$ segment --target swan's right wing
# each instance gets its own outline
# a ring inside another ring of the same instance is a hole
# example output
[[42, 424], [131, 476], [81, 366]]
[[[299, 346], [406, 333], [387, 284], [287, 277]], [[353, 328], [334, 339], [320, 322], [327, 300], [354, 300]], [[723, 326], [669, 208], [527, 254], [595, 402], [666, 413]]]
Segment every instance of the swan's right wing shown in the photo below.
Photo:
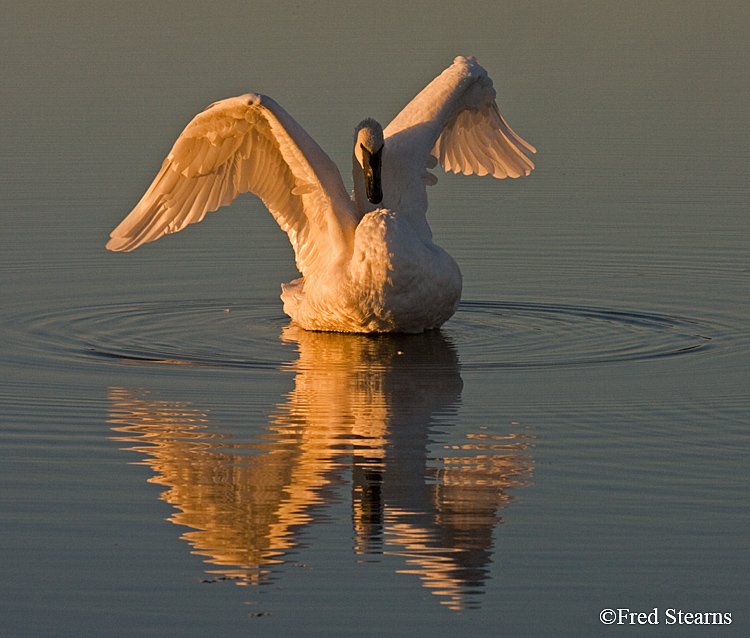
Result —
[[295, 251], [297, 265], [302, 275], [328, 262], [351, 245], [357, 220], [337, 167], [312, 138], [272, 99], [255, 93], [217, 102], [195, 117], [180, 135], [151, 186], [134, 209], [112, 233], [107, 249], [118, 251], [130, 251], [165, 234], [177, 232], [189, 224], [201, 221], [206, 213], [228, 204], [240, 194], [249, 191], [260, 197], [288, 236]]
[[474, 58], [458, 56], [454, 63], [436, 78], [409, 103], [385, 129], [386, 151], [398, 164], [402, 175], [409, 175], [412, 185], [417, 177], [429, 184], [435, 178], [424, 170], [433, 167], [437, 159], [445, 170], [466, 174], [491, 175], [497, 178], [527, 176], [535, 166], [527, 156], [536, 150], [511, 130], [500, 113], [495, 100], [496, 95], [491, 79]]

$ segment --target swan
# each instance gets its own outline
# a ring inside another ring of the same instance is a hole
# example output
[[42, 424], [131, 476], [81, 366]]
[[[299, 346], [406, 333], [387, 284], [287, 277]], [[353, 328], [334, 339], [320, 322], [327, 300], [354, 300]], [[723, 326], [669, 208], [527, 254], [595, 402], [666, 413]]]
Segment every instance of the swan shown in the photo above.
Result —
[[427, 220], [427, 186], [438, 182], [431, 170], [439, 162], [446, 171], [506, 178], [528, 175], [534, 166], [527, 155], [537, 151], [512, 131], [498, 110], [492, 80], [474, 58], [460, 56], [409, 103], [384, 130], [376, 120], [365, 119], [355, 128], [353, 156], [353, 193], [349, 196], [335, 163], [282, 107], [265, 95], [251, 93], [218, 101], [196, 116], [181, 133], [150, 187], [129, 215], [112, 231], [107, 249], [126, 252], [202, 220], [206, 213], [231, 203], [238, 195], [249, 191], [259, 196], [291, 241], [301, 278], [282, 285], [283, 310], [297, 325], [307, 330], [364, 333], [418, 333], [439, 327], [453, 315], [461, 297], [462, 277], [458, 266], [446, 251], [434, 244]]

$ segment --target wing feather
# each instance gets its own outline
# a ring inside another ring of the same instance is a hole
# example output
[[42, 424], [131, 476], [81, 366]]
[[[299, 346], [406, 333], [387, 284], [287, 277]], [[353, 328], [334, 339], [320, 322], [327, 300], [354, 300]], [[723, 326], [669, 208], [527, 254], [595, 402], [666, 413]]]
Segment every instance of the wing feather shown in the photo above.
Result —
[[241, 193], [251, 192], [259, 196], [288, 236], [294, 248], [298, 267], [302, 274], [350, 249], [357, 218], [336, 166], [304, 130], [276, 103], [266, 96], [249, 94], [215, 103], [193, 119], [178, 138], [156, 177], [138, 204], [112, 233], [107, 249], [121, 251], [130, 251], [143, 244], [202, 220], [206, 213], [229, 204]]

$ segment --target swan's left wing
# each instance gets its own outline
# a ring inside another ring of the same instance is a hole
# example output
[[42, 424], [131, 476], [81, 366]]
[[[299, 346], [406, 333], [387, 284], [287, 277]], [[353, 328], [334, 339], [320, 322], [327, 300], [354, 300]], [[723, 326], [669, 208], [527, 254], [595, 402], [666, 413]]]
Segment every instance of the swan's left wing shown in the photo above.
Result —
[[453, 64], [434, 80], [413, 99], [385, 129], [386, 153], [399, 164], [401, 174], [412, 171], [411, 178], [420, 177], [426, 184], [434, 183], [434, 177], [424, 169], [434, 167], [437, 159], [445, 170], [465, 174], [491, 175], [497, 178], [527, 176], [535, 166], [527, 156], [537, 151], [512, 131], [500, 113], [495, 101], [496, 95], [491, 79], [474, 58], [457, 57]]
[[215, 103], [194, 118], [178, 138], [153, 183], [133, 210], [112, 233], [107, 249], [118, 251], [129, 251], [143, 244], [202, 220], [206, 213], [231, 203], [238, 195], [249, 191], [259, 196], [288, 236], [294, 249], [298, 268], [303, 274], [322, 267], [351, 246], [358, 219], [335, 164], [297, 122], [272, 99], [259, 94], [247, 94]]

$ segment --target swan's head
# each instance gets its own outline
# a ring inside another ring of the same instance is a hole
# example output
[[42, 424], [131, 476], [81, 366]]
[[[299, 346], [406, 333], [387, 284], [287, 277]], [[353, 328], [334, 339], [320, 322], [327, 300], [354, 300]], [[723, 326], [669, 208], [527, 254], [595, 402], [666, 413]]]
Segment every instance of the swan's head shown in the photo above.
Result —
[[370, 203], [376, 205], [380, 204], [383, 198], [381, 176], [382, 153], [384, 145], [383, 128], [377, 121], [368, 118], [362, 121], [355, 129], [354, 155], [364, 174], [367, 198]]

